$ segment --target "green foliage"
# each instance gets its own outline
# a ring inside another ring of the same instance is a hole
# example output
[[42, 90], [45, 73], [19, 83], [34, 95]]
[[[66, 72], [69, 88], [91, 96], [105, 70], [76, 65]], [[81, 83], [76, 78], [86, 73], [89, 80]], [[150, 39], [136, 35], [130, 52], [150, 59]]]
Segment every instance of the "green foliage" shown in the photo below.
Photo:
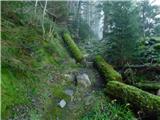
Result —
[[159, 52], [160, 50], [160, 43], [158, 43], [154, 45], [154, 49], [158, 50]]
[[131, 103], [137, 107], [141, 109], [146, 110], [151, 112], [155, 111], [156, 112], [160, 112], [160, 97], [149, 93], [137, 88], [120, 82], [116, 81], [109, 81], [106, 86], [106, 92], [110, 95], [115, 97], [118, 98], [125, 100], [125, 102], [127, 102]]
[[[10, 110], [12, 107], [12, 106], [20, 104], [25, 104], [29, 102], [27, 98], [27, 91], [26, 89], [22, 89], [27, 85], [25, 85], [24, 78], [22, 77], [17, 76], [14, 74], [12, 73], [14, 72], [7, 68], [2, 68], [2, 79], [1, 86], [2, 92], [1, 90], [2, 100], [2, 104], [1, 108], [2, 112], [2, 117], [5, 118], [11, 114]], [[21, 79], [21, 81], [18, 80]]]
[[81, 120], [135, 120], [135, 118], [132, 112], [129, 110], [127, 105], [121, 105], [117, 103], [116, 104], [116, 100], [110, 101], [106, 96], [102, 94], [98, 94], [97, 96], [96, 94], [97, 98], [94, 105], [89, 112], [85, 113]]
[[47, 7], [48, 11], [56, 16], [56, 21], [60, 23], [64, 23], [68, 20], [68, 16], [69, 12], [68, 14], [69, 9], [68, 11], [67, 1], [48, 1], [48, 6]]
[[71, 37], [68, 33], [64, 33], [63, 38], [64, 36], [64, 40], [67, 44], [70, 50], [75, 58], [77, 62], [81, 62], [83, 60], [83, 56], [81, 52]]
[[101, 56], [96, 56], [95, 61], [95, 63], [99, 70], [100, 71], [107, 81], [115, 80], [118, 81], [122, 81], [122, 77], [121, 74], [114, 70], [112, 66], [107, 63]]
[[137, 8], [138, 6], [140, 17], [139, 15], [140, 19], [140, 29], [142, 33], [141, 34], [144, 38], [146, 37], [150, 37], [154, 35], [160, 35], [159, 27], [160, 27], [159, 23], [160, 21], [159, 17], [156, 16], [159, 15], [160, 10], [159, 5], [155, 4], [150, 4], [152, 3], [148, 0], [142, 0], [144, 1], [139, 1], [138, 4]]
[[[69, 28], [70, 28], [71, 33], [74, 33], [75, 35], [78, 34], [78, 38], [75, 39], [77, 39], [76, 42], [83, 43], [88, 41], [88, 39], [92, 38], [96, 38], [96, 37], [88, 24], [88, 23], [81, 18], [78, 19], [80, 19], [80, 23], [79, 21], [74, 21]], [[76, 32], [78, 28], [78, 33], [76, 33]], [[77, 37], [76, 35], [75, 37]]]
[[[155, 35], [160, 36], [160, 25], [158, 24], [155, 28], [154, 30], [155, 34]], [[160, 20], [160, 19], [159, 18], [159, 20]]]
[[115, 2], [105, 1], [104, 4], [104, 13], [105, 17], [104, 26], [104, 35], [103, 33], [104, 38], [107, 42], [107, 55], [110, 60], [117, 65], [122, 65], [126, 63], [130, 62], [133, 60], [133, 56], [136, 50], [136, 42], [138, 38], [139, 35], [138, 28], [139, 27], [138, 22], [137, 10], [133, 3], [131, 2], [133, 1], [121, 1]]
[[98, 40], [95, 38], [91, 38], [90, 41], [87, 41], [83, 43], [79, 44], [79, 45], [83, 47], [82, 49], [86, 51], [90, 56], [89, 58], [93, 60], [93, 58], [94, 60], [96, 55], [100, 55], [105, 56], [106, 48], [106, 44], [105, 46], [106, 41], [102, 40]]
[[141, 40], [139, 43], [138, 52], [137, 58], [139, 61], [143, 61], [145, 63], [160, 63], [160, 56], [159, 51], [160, 51], [159, 47], [160, 41], [159, 37], [153, 37], [151, 38], [146, 38], [145, 40]]

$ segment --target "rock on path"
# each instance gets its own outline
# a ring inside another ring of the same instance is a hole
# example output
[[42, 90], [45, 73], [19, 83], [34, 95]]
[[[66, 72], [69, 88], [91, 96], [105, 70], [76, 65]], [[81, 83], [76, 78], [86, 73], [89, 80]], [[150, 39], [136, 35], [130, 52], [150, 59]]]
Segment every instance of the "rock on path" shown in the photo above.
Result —
[[76, 79], [77, 77], [77, 83], [80, 84], [84, 85], [86, 87], [91, 86], [91, 82], [87, 74], [84, 73], [82, 74], [77, 75]]

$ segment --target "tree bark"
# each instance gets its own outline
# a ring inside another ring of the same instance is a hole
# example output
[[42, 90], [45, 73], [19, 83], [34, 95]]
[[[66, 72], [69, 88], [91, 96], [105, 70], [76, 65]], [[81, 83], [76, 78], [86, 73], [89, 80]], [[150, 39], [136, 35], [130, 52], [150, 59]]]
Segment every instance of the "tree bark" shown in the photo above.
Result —
[[[54, 14], [50, 12], [46, 9], [45, 11], [48, 15], [53, 17], [53, 21], [55, 21], [57, 17], [56, 18], [56, 14], [55, 16]], [[38, 2], [41, 8], [44, 9], [44, 8], [41, 2]]]

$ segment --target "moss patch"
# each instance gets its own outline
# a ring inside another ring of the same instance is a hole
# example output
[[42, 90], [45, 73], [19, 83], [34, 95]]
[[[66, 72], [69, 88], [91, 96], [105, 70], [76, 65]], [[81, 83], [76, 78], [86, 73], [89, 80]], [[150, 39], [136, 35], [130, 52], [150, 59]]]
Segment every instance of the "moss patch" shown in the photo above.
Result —
[[[2, 112], [2, 118], [4, 118], [4, 119], [11, 114], [12, 114], [10, 110], [13, 106], [21, 104], [25, 104], [29, 102], [27, 98], [27, 91], [24, 89], [23, 89], [25, 86], [25, 84], [21, 85], [22, 81], [23, 78], [17, 78], [13, 73], [12, 75], [12, 71], [6, 68], [3, 68], [2, 71], [2, 84], [1, 82], [2, 89], [1, 93], [3, 98], [2, 99], [2, 104], [1, 108]], [[19, 82], [19, 79], [21, 79], [21, 82]]]
[[67, 111], [66, 105], [64, 108], [62, 108], [58, 105], [61, 100], [64, 99], [67, 103], [67, 105], [70, 100], [70, 97], [69, 96], [65, 94], [65, 87], [67, 83], [63, 80], [58, 80], [60, 81], [56, 81], [58, 82], [53, 84], [55, 85], [51, 85], [50, 88], [52, 95], [51, 94], [52, 98], [51, 96], [52, 99], [48, 99], [45, 106], [48, 106], [45, 109], [45, 113], [43, 117], [45, 119], [52, 119], [54, 120], [59, 118], [60, 119], [64, 119]]

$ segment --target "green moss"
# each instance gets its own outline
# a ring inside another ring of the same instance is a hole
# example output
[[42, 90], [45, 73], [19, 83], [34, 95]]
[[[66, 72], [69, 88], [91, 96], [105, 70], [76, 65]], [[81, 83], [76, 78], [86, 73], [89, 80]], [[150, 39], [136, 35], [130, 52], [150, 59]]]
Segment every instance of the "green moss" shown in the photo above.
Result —
[[[39, 98], [40, 94], [44, 94], [44, 89], [47, 89], [48, 85], [46, 85], [47, 87], [46, 88], [42, 87], [41, 86], [48, 83], [46, 81], [48, 80], [53, 72], [62, 68], [64, 64], [61, 64], [65, 61], [69, 62], [68, 67], [71, 63], [70, 62], [70, 58], [65, 49], [60, 41], [62, 41], [62, 39], [55, 39], [52, 35], [52, 37], [46, 40], [43, 40], [42, 32], [40, 32], [41, 28], [35, 27], [31, 27], [26, 24], [25, 26], [18, 26], [14, 27], [9, 24], [8, 25], [7, 18], [3, 18], [2, 29], [2, 65], [2, 118], [7, 118], [11, 116], [14, 116], [12, 109], [18, 105], [30, 105], [30, 98], [35, 97], [35, 96]], [[62, 94], [57, 92], [60, 96], [64, 96]], [[45, 98], [41, 98], [39, 99], [43, 99]]]
[[118, 98], [122, 99], [130, 103], [131, 103], [137, 107], [141, 109], [143, 109], [149, 111], [155, 111], [160, 112], [160, 97], [149, 93], [142, 90], [138, 88], [128, 85], [125, 84], [117, 81], [109, 81], [106, 86], [106, 92], [112, 96]]
[[113, 80], [122, 81], [122, 77], [121, 74], [114, 70], [112, 66], [107, 63], [101, 56], [96, 56], [95, 61], [95, 63], [97, 67], [102, 74], [107, 80], [108, 81]]
[[45, 116], [43, 116], [43, 119], [48, 120], [56, 120], [58, 118], [62, 120], [65, 118], [65, 113], [67, 110], [67, 108], [66, 107], [62, 108], [60, 108], [59, 104], [58, 106], [59, 101], [55, 99], [52, 99], [52, 101], [48, 101], [48, 106], [45, 113]]
[[47, 109], [45, 111], [44, 119], [50, 119], [54, 120], [58, 118], [60, 119], [64, 119], [62, 118], [65, 117], [64, 115], [67, 110], [66, 106], [63, 108], [62, 108], [57, 104], [61, 101], [60, 100], [64, 99], [68, 104], [68, 102], [70, 98], [68, 95], [66, 95], [64, 91], [65, 91], [65, 86], [59, 83], [52, 85], [51, 92], [52, 90], [52, 96], [53, 96], [51, 100], [48, 100], [46, 107], [47, 105]]
[[159, 50], [160, 50], [160, 43], [156, 43], [158, 44], [155, 44], [154, 49]]
[[[61, 78], [60, 74], [64, 74], [62, 72], [69, 69], [73, 69], [73, 67], [78, 67], [78, 65], [73, 64], [72, 60], [63, 46], [63, 41], [59, 34], [64, 30], [53, 22], [53, 21], [46, 17], [44, 22], [45, 26], [46, 34], [44, 35], [41, 27], [39, 27], [41, 22], [39, 21], [41, 18], [41, 9], [37, 9], [37, 13], [40, 16], [35, 16], [34, 10], [28, 13], [19, 12], [25, 8], [23, 7], [32, 8], [33, 3], [15, 2], [3, 2], [2, 7], [2, 32], [2, 38], [1, 42], [2, 46], [2, 61], [1, 59], [2, 67], [2, 113], [2, 118], [4, 119], [17, 117], [18, 113], [16, 111], [12, 111], [13, 108], [25, 105], [30, 107], [28, 108], [33, 108], [31, 101], [32, 98], [37, 98], [41, 105], [35, 108], [41, 111], [43, 106], [44, 109], [48, 108], [45, 102], [47, 102], [51, 99], [49, 112], [48, 115], [50, 120], [50, 114], [52, 119], [57, 119], [56, 116], [61, 116], [65, 109], [61, 109], [57, 104], [61, 98], [66, 100], [70, 99], [64, 92], [64, 86], [62, 85], [60, 80]], [[54, 78], [55, 77], [54, 86], [50, 86], [52, 85], [47, 83]], [[54, 32], [51, 33], [50, 28], [51, 23], [54, 27]], [[52, 100], [49, 96], [52, 92], [54, 97]], [[55, 84], [55, 80], [60, 81], [59, 85]], [[32, 111], [27, 111], [29, 115]], [[45, 35], [45, 40], [43, 39]]]
[[53, 95], [53, 96], [58, 98], [61, 99], [67, 99], [65, 100], [69, 99], [69, 96], [68, 96], [64, 93], [65, 89], [64, 91], [64, 86], [60, 85], [56, 84], [58, 85], [54, 85], [52, 89]]
[[9, 69], [5, 68], [3, 68], [2, 71], [2, 80], [1, 84], [2, 88], [2, 107], [1, 105], [2, 111], [2, 118], [7, 118], [11, 113], [10, 108], [11, 110], [11, 107], [16, 105], [28, 103], [29, 102], [27, 96], [25, 88], [24, 90], [25, 85], [21, 85], [22, 81], [19, 82], [19, 78], [18, 78], [14, 75], [12, 73]]
[[64, 33], [63, 37], [64, 39], [64, 40], [68, 46], [71, 52], [75, 58], [77, 62], [81, 62], [83, 60], [83, 56], [81, 52], [77, 46], [74, 41], [68, 33]]

